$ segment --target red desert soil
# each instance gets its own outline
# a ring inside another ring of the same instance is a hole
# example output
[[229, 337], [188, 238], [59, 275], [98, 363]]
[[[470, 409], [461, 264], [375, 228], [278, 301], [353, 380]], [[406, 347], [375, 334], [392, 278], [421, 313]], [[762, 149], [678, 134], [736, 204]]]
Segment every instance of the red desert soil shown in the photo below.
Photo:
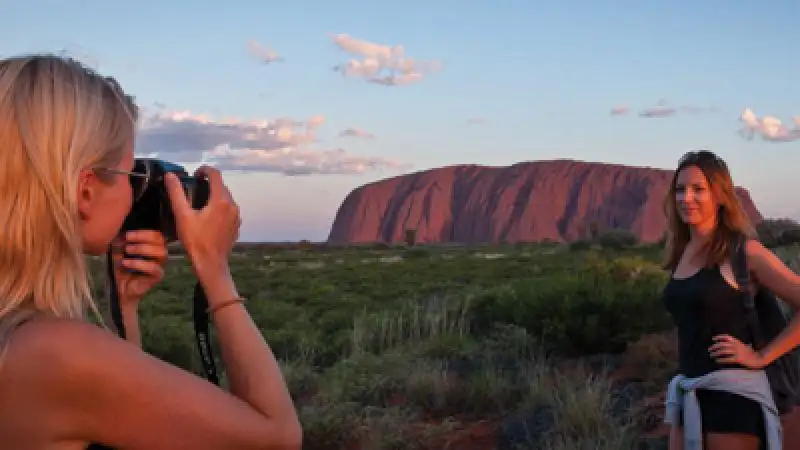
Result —
[[499, 423], [495, 422], [478, 422], [471, 424], [462, 424], [455, 430], [445, 436], [435, 447], [439, 449], [480, 450], [491, 450], [495, 448], [496, 436], [495, 432]]

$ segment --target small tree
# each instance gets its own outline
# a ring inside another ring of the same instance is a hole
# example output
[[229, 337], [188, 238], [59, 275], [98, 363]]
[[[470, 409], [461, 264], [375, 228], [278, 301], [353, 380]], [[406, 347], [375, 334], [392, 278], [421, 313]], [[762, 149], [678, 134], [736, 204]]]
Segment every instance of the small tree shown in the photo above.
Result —
[[638, 238], [630, 231], [622, 229], [612, 229], [601, 234], [598, 239], [601, 246], [612, 249], [620, 249], [635, 246], [638, 242]]
[[779, 241], [781, 245], [794, 245], [800, 243], [800, 229], [786, 229], [781, 235]]
[[592, 221], [589, 225], [589, 237], [592, 242], [596, 242], [598, 238], [600, 233], [600, 229], [599, 225], [597, 221]]
[[415, 245], [416, 241], [416, 230], [414, 229], [406, 229], [405, 231], [405, 235], [404, 240], [407, 246], [412, 247]]
[[763, 220], [756, 228], [757, 233], [764, 246], [769, 247], [776, 247], [782, 245], [789, 245], [797, 241], [795, 239], [800, 232], [800, 224], [792, 219], [784, 218], [779, 218], [775, 219], [769, 218]]

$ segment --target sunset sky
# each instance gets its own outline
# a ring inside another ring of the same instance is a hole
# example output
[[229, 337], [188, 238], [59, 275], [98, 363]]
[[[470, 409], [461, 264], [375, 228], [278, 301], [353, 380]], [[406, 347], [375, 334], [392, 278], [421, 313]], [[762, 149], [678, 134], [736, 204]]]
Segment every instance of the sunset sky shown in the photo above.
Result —
[[221, 167], [243, 211], [243, 241], [324, 240], [340, 202], [351, 189], [370, 181], [412, 171], [454, 164], [506, 165], [525, 160], [564, 158], [672, 168], [685, 150], [701, 147], [711, 148], [727, 160], [737, 184], [747, 187], [764, 215], [800, 217], [800, 117], [800, 38], [800, 4], [797, 0], [668, 2], [494, 0], [450, 0], [397, 2], [335, 1], [112, 1], [0, 0], [0, 55], [63, 51], [118, 79], [144, 110], [136, 153], [186, 163], [191, 170], [202, 160]]

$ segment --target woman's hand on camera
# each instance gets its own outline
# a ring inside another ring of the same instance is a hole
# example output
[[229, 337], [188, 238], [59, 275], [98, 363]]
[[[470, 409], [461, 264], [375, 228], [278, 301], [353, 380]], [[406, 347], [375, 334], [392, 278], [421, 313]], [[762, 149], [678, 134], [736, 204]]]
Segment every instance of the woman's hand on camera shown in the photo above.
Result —
[[229, 276], [228, 257], [238, 237], [241, 222], [239, 208], [228, 189], [223, 182], [220, 172], [216, 169], [204, 165], [195, 172], [195, 176], [208, 178], [210, 194], [206, 206], [198, 211], [192, 208], [178, 179], [172, 173], [166, 174], [166, 184], [175, 218], [178, 237], [188, 253], [198, 278], [222, 276]]
[[[134, 230], [120, 236], [112, 242], [112, 257], [120, 303], [121, 307], [135, 309], [142, 298], [152, 287], [162, 280], [164, 273], [164, 266], [167, 260], [168, 253], [164, 237], [159, 231], [149, 230]], [[145, 259], [131, 257], [140, 257]]]

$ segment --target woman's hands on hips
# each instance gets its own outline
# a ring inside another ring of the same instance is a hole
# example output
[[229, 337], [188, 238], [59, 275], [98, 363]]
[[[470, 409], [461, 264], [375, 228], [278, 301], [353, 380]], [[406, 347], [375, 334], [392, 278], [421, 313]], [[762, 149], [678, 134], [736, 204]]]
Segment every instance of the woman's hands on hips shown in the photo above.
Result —
[[709, 354], [719, 363], [724, 363], [739, 364], [748, 368], [755, 369], [761, 369], [766, 365], [763, 357], [760, 353], [755, 351], [752, 347], [729, 335], [721, 334], [713, 337], [714, 344], [709, 347]]

